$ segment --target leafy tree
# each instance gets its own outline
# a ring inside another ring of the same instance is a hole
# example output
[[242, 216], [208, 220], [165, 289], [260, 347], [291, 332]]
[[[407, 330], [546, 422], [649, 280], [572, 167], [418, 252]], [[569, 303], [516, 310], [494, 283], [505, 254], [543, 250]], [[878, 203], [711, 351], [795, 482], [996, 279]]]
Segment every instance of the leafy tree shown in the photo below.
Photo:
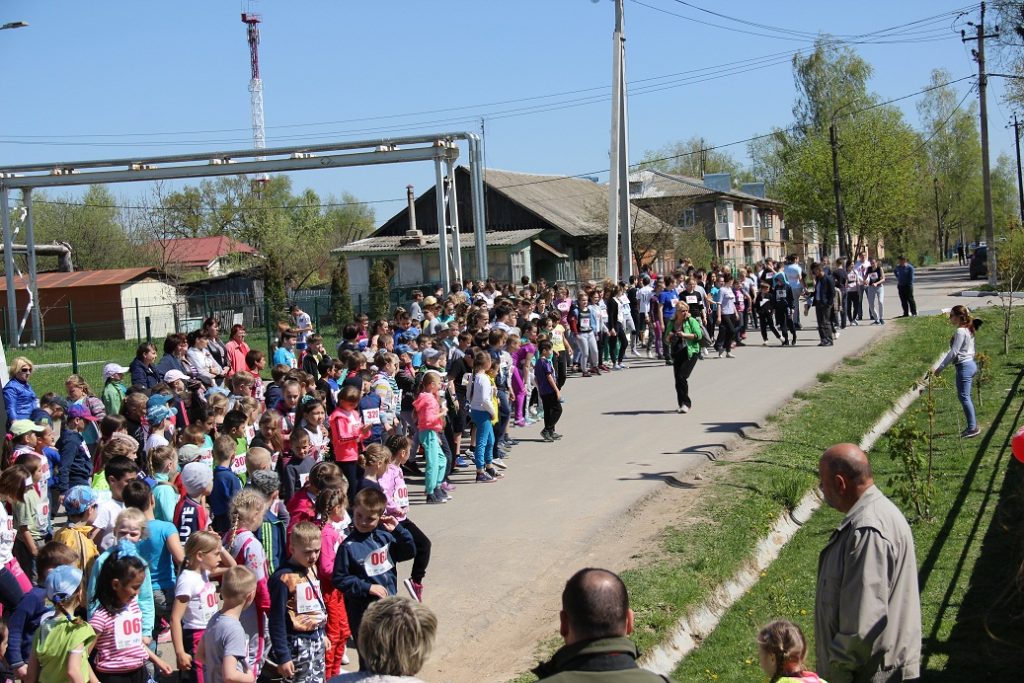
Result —
[[[152, 265], [146, 258], [140, 258], [135, 245], [122, 227], [121, 218], [115, 198], [106, 186], [90, 186], [82, 199], [70, 197], [51, 197], [39, 191], [33, 195], [33, 218], [36, 243], [66, 242], [72, 246], [72, 256], [76, 269], [84, 270], [129, 267]], [[24, 231], [17, 241], [24, 242]]]
[[338, 256], [332, 271], [330, 288], [331, 304], [331, 320], [337, 328], [337, 332], [340, 338], [343, 326], [354, 320], [352, 304], [349, 288], [349, 281], [347, 267], [347, 259], [343, 256]]
[[369, 274], [369, 289], [370, 317], [374, 319], [388, 319], [390, 315], [390, 280], [393, 269], [390, 263], [385, 259], [377, 259], [372, 262]]
[[646, 151], [640, 168], [657, 170], [673, 174], [696, 178], [702, 178], [701, 156], [704, 158], [703, 173], [730, 173], [735, 180], [746, 180], [748, 175], [728, 152], [711, 149], [714, 145], [700, 136], [693, 136], [686, 140], [673, 142], [658, 149]]

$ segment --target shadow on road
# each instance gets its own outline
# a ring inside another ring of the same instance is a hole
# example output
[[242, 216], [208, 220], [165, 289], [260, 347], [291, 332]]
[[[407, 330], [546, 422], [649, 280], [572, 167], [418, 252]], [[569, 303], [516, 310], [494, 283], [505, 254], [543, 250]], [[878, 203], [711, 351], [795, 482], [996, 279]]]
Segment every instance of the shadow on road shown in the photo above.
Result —
[[643, 410], [621, 411], [611, 411], [602, 413], [603, 415], [622, 416], [654, 415], [675, 414], [678, 412], [673, 409], [669, 409], [665, 410]]
[[653, 472], [649, 473], [640, 473], [634, 477], [621, 477], [617, 479], [620, 481], [661, 481], [668, 486], [679, 489], [693, 489], [697, 487], [696, 484], [679, 480], [675, 474], [664, 472], [656, 473]]
[[754, 422], [707, 422], [701, 423], [707, 426], [706, 431], [712, 433], [740, 433], [741, 430], [748, 427], [758, 427], [758, 423]]

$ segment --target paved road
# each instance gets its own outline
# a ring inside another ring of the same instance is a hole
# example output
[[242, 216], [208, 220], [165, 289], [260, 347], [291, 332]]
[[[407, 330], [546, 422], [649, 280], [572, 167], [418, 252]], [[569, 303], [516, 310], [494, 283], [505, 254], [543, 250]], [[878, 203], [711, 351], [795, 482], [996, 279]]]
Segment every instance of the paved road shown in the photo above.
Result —
[[[507, 680], [524, 666], [522, 650], [557, 629], [560, 587], [571, 573], [586, 563], [587, 548], [632, 505], [664, 484], [665, 477], [687, 472], [707, 461], [701, 449], [728, 441], [741, 427], [761, 421], [797, 390], [845, 356], [862, 350], [882, 328], [865, 324], [845, 330], [833, 348], [818, 348], [815, 330], [805, 327], [798, 348], [761, 347], [759, 333], [748, 336], [749, 346], [736, 350], [737, 358], [699, 362], [690, 380], [695, 404], [689, 415], [676, 414], [671, 369], [646, 359], [636, 361], [633, 368], [597, 378], [570, 380], [565, 389], [565, 411], [558, 430], [566, 437], [555, 445], [539, 440], [540, 425], [512, 431], [520, 443], [513, 452], [506, 478], [494, 484], [465, 483], [453, 494], [457, 500], [443, 506], [414, 505], [410, 515], [433, 539], [433, 554], [426, 582], [426, 602], [437, 611], [441, 625], [433, 659], [421, 675], [428, 681]], [[935, 312], [961, 302], [980, 303], [949, 295], [970, 286], [964, 268], [946, 266], [918, 274], [917, 299], [920, 312]], [[900, 313], [895, 283], [886, 290], [886, 318]], [[743, 402], [736, 402], [736, 391], [745, 386]]]

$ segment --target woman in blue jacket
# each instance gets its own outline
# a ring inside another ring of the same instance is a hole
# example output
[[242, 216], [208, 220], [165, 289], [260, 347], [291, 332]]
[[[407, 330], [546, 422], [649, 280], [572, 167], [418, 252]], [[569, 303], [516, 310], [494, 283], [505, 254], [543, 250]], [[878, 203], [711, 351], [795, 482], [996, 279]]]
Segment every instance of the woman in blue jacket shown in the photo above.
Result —
[[3, 393], [6, 407], [8, 425], [17, 419], [30, 419], [33, 411], [39, 404], [38, 399], [29, 382], [33, 369], [32, 361], [24, 357], [16, 357], [9, 368], [10, 380], [3, 389]]

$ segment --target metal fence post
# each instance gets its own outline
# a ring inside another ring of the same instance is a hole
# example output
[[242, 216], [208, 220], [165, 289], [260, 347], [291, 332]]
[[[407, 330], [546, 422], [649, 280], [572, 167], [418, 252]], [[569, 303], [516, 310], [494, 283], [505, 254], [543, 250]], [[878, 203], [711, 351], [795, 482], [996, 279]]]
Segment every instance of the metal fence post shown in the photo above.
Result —
[[272, 361], [273, 353], [272, 349], [273, 339], [270, 317], [270, 308], [268, 298], [264, 295], [263, 302], [263, 313], [265, 330], [267, 338], [267, 364], [272, 365]]
[[315, 296], [313, 301], [314, 305], [314, 309], [313, 324], [314, 330], [319, 331], [320, 327], [319, 320], [319, 298]]
[[211, 314], [209, 304], [209, 299], [208, 294], [205, 290], [203, 293], [204, 309], [204, 317], [209, 317]]
[[146, 315], [145, 320], [146, 338], [146, 342], [152, 344], [151, 321], [151, 317]]
[[78, 363], [77, 334], [76, 326], [74, 320], [73, 305], [69, 300], [68, 307], [68, 315], [72, 364], [72, 370], [73, 374], [78, 374], [79, 370]]
[[141, 342], [142, 335], [141, 334], [141, 329], [142, 321], [140, 315], [140, 308], [139, 299], [135, 297], [135, 313], [136, 319], [137, 337], [137, 341]]

